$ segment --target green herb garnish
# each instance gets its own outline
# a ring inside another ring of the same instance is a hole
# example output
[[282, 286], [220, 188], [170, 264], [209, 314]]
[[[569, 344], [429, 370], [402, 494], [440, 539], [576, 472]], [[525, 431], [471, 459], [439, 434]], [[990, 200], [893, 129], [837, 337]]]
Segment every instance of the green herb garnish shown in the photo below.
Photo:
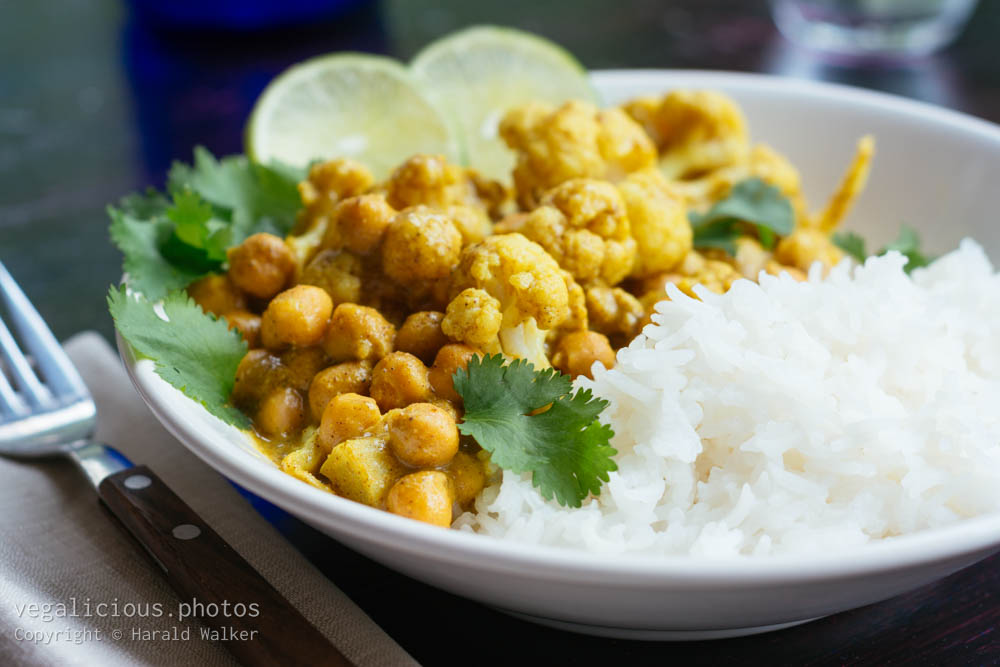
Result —
[[491, 454], [492, 461], [501, 467], [517, 473], [531, 472], [533, 484], [547, 500], [553, 497], [564, 506], [579, 507], [588, 494], [599, 494], [602, 483], [608, 481], [608, 472], [618, 469], [612, 457], [618, 452], [608, 444], [614, 433], [608, 425], [600, 423], [596, 418], [609, 402], [595, 397], [589, 389], [579, 389], [571, 394], [572, 386], [570, 377], [552, 369], [537, 370], [525, 360], [516, 360], [504, 366], [504, 357], [498, 354], [470, 360], [467, 370], [458, 369], [453, 377], [454, 388], [463, 398], [465, 410], [463, 421], [459, 426], [461, 433], [472, 437]]
[[864, 238], [854, 232], [847, 231], [833, 233], [832, 239], [833, 243], [857, 261], [863, 263], [868, 256], [866, 248], [867, 244]]
[[736, 253], [735, 241], [747, 233], [747, 227], [755, 228], [761, 244], [766, 248], [774, 248], [778, 236], [786, 236], [792, 232], [794, 225], [794, 211], [788, 199], [775, 187], [754, 176], [734, 185], [728, 195], [714, 204], [705, 214], [689, 211], [689, 218], [694, 234], [694, 246], [700, 248], [711, 247], [720, 248], [732, 255]]
[[[268, 232], [283, 236], [291, 229], [301, 205], [296, 184], [305, 176], [301, 171], [280, 165], [262, 166], [238, 155], [217, 160], [205, 148], [195, 148], [194, 165], [176, 164], [172, 167], [165, 193], [152, 189], [123, 198], [117, 207], [109, 207], [111, 239], [124, 255], [123, 264], [133, 296], [126, 296], [125, 287], [109, 290], [108, 305], [118, 331], [133, 348], [155, 362], [157, 374], [219, 418], [237, 427], [249, 427], [248, 417], [228, 404], [238, 364], [248, 349], [238, 332], [227, 329], [226, 323], [206, 313], [182, 291], [191, 282], [224, 268], [227, 249], [255, 233]], [[153, 304], [160, 301], [169, 322], [158, 317]]]
[[174, 289], [182, 288], [201, 276], [221, 269], [227, 248], [258, 232], [268, 232], [283, 236], [291, 229], [301, 204], [296, 186], [304, 173], [281, 165], [265, 166], [253, 163], [240, 155], [217, 160], [205, 148], [195, 148], [194, 165], [175, 164], [170, 172], [166, 195], [151, 188], [142, 194], [133, 194], [123, 199], [117, 207], [109, 207], [111, 239], [124, 255], [123, 268], [129, 275], [129, 285], [149, 299], [158, 300]]
[[247, 350], [247, 345], [236, 331], [230, 330], [225, 322], [203, 312], [201, 308], [182, 291], [171, 292], [162, 302], [162, 308], [169, 322], [158, 316], [151, 303], [137, 295], [128, 295], [124, 286], [109, 289], [107, 302], [117, 329], [135, 350], [154, 361], [156, 373], [170, 384], [201, 404], [213, 415], [228, 423], [244, 428], [249, 426], [249, 418], [228, 403], [237, 367]]
[[[881, 256], [892, 250], [898, 251], [908, 259], [904, 269], [908, 273], [917, 268], [926, 267], [934, 261], [937, 257], [926, 255], [921, 249], [921, 239], [914, 229], [906, 225], [902, 225], [896, 239], [885, 246], [874, 255]], [[867, 244], [861, 236], [853, 232], [838, 232], [833, 235], [832, 239], [835, 244], [859, 262], [864, 262], [869, 255], [866, 250]]]
[[921, 241], [916, 231], [908, 226], [902, 225], [896, 239], [884, 247], [878, 254], [882, 255], [891, 250], [897, 251], [907, 257], [908, 261], [905, 267], [907, 273], [917, 268], [925, 267], [934, 261], [935, 257], [924, 254], [920, 249]]

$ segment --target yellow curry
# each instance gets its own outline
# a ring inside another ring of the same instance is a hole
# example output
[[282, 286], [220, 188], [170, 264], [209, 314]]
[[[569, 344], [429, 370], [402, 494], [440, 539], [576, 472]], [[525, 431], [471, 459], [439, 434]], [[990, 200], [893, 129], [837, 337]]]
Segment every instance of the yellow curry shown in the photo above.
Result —
[[[228, 273], [206, 277], [187, 288], [194, 300], [238, 329], [250, 347], [237, 372], [231, 402], [251, 417], [262, 449], [288, 473], [316, 487], [374, 507], [441, 526], [449, 526], [456, 512], [469, 507], [488, 480], [488, 458], [474, 441], [458, 434], [463, 407], [451, 376], [476, 354], [499, 353], [576, 376], [589, 374], [594, 363], [612, 366], [616, 351], [639, 333], [670, 282], [694, 297], [695, 284], [722, 293], [737, 279], [786, 272], [800, 281], [815, 261], [831, 267], [843, 257], [830, 235], [864, 185], [873, 149], [872, 139], [863, 137], [845, 178], [824, 209], [810, 214], [795, 167], [767, 144], [750, 144], [744, 115], [733, 101], [716, 92], [681, 90], [603, 110], [579, 101], [557, 107], [533, 103], [510, 110], [500, 123], [500, 136], [517, 155], [512, 188], [433, 155], [414, 155], [378, 184], [364, 165], [342, 158], [314, 165], [299, 188], [303, 206], [296, 229], [287, 239], [257, 233], [228, 251]], [[736, 184], [754, 176], [778, 189], [793, 206], [795, 229], [768, 249], [752, 228], [737, 239], [732, 253], [715, 248], [694, 250], [689, 211], [702, 212], [729, 194]]]

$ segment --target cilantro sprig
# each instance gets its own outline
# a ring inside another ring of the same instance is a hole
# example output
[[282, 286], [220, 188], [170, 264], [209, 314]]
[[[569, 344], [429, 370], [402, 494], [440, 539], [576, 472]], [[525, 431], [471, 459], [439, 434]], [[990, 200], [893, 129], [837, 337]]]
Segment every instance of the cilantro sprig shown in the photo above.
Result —
[[150, 187], [146, 192], [125, 197], [117, 206], [109, 207], [111, 239], [124, 255], [123, 268], [128, 274], [130, 287], [152, 300], [159, 300], [172, 290], [182, 288], [201, 276], [220, 269], [225, 260], [227, 248], [258, 232], [269, 232], [283, 236], [291, 229], [301, 205], [296, 186], [303, 175], [297, 170], [281, 165], [266, 166], [253, 163], [242, 156], [232, 156], [217, 160], [206, 148], [195, 148], [193, 165], [175, 163], [170, 172], [165, 194]]
[[[902, 225], [896, 238], [873, 255], [880, 256], [892, 250], [898, 251], [908, 259], [904, 269], [908, 274], [917, 268], [926, 267], [934, 261], [937, 257], [925, 254], [921, 247], [921, 240], [917, 232], [912, 228], [906, 225]], [[865, 239], [856, 233], [848, 231], [835, 233], [832, 239], [835, 244], [862, 264], [869, 255]]]
[[212, 414], [228, 423], [241, 427], [249, 427], [249, 418], [228, 403], [237, 368], [248, 347], [238, 333], [228, 328], [225, 322], [203, 312], [199, 306], [182, 291], [171, 292], [162, 302], [162, 309], [169, 321], [161, 319], [149, 301], [136, 294], [128, 294], [125, 286], [110, 288], [107, 299], [110, 312], [120, 333], [137, 351], [155, 362], [155, 372], [170, 384], [201, 404]]
[[700, 248], [713, 247], [722, 249], [732, 255], [736, 253], [735, 240], [746, 234], [748, 229], [755, 229], [759, 240], [765, 248], [773, 248], [778, 237], [790, 234], [794, 226], [794, 212], [790, 203], [777, 188], [756, 177], [752, 177], [735, 184], [728, 195], [717, 202], [704, 215], [690, 210], [689, 218], [694, 234], [694, 246]]
[[[118, 332], [141, 354], [154, 360], [157, 374], [225, 422], [241, 427], [250, 425], [246, 416], [228, 404], [237, 366], [248, 348], [237, 332], [228, 329], [226, 323], [202, 311], [182, 290], [201, 276], [224, 269], [227, 248], [260, 231], [284, 236], [292, 227], [301, 205], [296, 185], [305, 175], [292, 167], [254, 164], [242, 155], [217, 159], [201, 147], [195, 149], [193, 165], [176, 163], [170, 171], [165, 193], [152, 188], [123, 198], [117, 206], [109, 207], [111, 239], [123, 254], [123, 265], [132, 293], [111, 287], [107, 302]], [[153, 305], [158, 301], [170, 322], [159, 317]]]
[[618, 452], [608, 444], [614, 433], [608, 425], [600, 423], [596, 418], [609, 402], [594, 396], [588, 388], [573, 392], [570, 378], [553, 369], [537, 370], [525, 360], [515, 360], [504, 366], [504, 357], [498, 354], [470, 360], [466, 370], [460, 369], [453, 376], [454, 389], [463, 397], [465, 413], [459, 428], [462, 434], [473, 437], [491, 455], [492, 461], [501, 467], [518, 473], [531, 472], [533, 484], [545, 499], [555, 498], [563, 506], [579, 507], [589, 494], [599, 494], [602, 484], [617, 467], [612, 457]]

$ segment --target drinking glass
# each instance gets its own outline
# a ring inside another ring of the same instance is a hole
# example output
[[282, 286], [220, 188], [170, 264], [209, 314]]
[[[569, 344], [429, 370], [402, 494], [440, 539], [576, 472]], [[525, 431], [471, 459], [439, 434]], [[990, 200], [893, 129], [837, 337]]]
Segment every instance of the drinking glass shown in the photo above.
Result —
[[840, 55], [886, 57], [917, 56], [930, 54], [950, 43], [962, 29], [976, 5], [978, 0], [770, 0], [774, 21], [781, 32], [792, 41], [809, 48]]

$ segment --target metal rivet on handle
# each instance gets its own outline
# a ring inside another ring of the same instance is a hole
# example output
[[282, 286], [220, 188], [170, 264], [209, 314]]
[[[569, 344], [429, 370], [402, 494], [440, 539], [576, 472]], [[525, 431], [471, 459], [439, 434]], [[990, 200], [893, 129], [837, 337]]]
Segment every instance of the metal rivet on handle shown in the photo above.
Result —
[[147, 487], [151, 485], [152, 481], [148, 476], [138, 474], [127, 477], [124, 481], [124, 486], [129, 489], [134, 490], [139, 490]]
[[173, 528], [172, 533], [175, 538], [182, 540], [188, 540], [196, 538], [201, 534], [201, 530], [197, 526], [190, 524], [180, 524]]

